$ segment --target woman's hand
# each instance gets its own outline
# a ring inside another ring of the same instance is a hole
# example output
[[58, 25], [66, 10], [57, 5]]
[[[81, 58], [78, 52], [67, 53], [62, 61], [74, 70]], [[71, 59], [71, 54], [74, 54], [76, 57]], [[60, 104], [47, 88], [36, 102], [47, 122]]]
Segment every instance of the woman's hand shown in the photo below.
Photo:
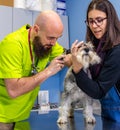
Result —
[[71, 50], [72, 58], [71, 56], [72, 62], [72, 68], [74, 72], [74, 73], [78, 73], [82, 68], [83, 66], [78, 62], [77, 57], [78, 49], [80, 49], [81, 45], [82, 47], [83, 41], [79, 42], [78, 41], [77, 39], [72, 45]]

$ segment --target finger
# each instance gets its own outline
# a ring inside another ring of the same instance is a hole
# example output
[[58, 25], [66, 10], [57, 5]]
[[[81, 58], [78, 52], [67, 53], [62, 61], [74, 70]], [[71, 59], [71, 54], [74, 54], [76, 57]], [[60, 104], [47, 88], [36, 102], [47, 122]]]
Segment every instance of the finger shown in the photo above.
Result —
[[77, 39], [73, 44], [71, 48], [71, 51], [76, 48], [78, 48], [76, 49], [80, 48], [83, 44], [85, 42], [81, 41], [79, 43]]
[[61, 67], [61, 70], [64, 66], [62, 63], [60, 67]]
[[76, 46], [77, 48], [81, 47], [84, 43], [84, 41], [80, 41]]
[[61, 55], [61, 56], [56, 57], [56, 60], [63, 60], [65, 57], [65, 55]]
[[78, 40], [74, 40], [76, 41], [72, 44], [71, 48], [75, 48], [74, 47], [78, 42]]
[[71, 49], [71, 53], [73, 53], [77, 52], [78, 48], [79, 47], [75, 46]]
[[60, 68], [63, 68], [64, 66], [64, 64], [60, 63], [59, 63], [56, 65]]

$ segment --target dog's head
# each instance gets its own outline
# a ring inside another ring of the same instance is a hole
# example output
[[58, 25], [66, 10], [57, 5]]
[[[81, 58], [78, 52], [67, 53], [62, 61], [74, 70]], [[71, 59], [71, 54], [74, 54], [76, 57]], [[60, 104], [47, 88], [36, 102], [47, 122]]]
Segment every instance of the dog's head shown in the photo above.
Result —
[[95, 51], [94, 48], [93, 44], [90, 42], [86, 43], [85, 43], [79, 48], [77, 56], [77, 60], [83, 65], [84, 69], [87, 69], [90, 65], [99, 64], [101, 60], [100, 58]]

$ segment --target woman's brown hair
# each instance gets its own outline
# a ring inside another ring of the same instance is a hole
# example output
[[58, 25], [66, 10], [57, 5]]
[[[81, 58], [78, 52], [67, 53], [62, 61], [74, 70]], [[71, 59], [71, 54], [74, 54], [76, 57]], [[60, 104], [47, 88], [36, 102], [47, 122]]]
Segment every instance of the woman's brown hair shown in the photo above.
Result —
[[[92, 2], [90, 2], [90, 3], [87, 10], [86, 20], [88, 20], [88, 14], [91, 10], [95, 9], [101, 11], [105, 13], [107, 17], [107, 27], [106, 31], [107, 29], [105, 36], [104, 34], [105, 38], [105, 43], [103, 49], [104, 50], [110, 49], [111, 48], [115, 45], [120, 44], [120, 22], [117, 14], [112, 4], [107, 0], [92, 0]], [[87, 41], [92, 41], [94, 44], [93, 40], [94, 42], [95, 38], [92, 32], [89, 27], [90, 26], [87, 26], [86, 41], [89, 42]]]

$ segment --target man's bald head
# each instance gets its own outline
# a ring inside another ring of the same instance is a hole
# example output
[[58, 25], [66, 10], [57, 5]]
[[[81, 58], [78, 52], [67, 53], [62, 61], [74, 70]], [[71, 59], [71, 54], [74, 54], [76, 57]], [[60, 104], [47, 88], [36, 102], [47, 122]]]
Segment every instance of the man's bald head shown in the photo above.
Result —
[[56, 29], [58, 28], [61, 29], [59, 28], [63, 29], [63, 24], [59, 15], [54, 11], [50, 10], [46, 10], [46, 11], [41, 12], [36, 19], [35, 24], [37, 24], [41, 29], [44, 28], [42, 29], [48, 28], [53, 29], [57, 28]]
[[50, 53], [52, 46], [54, 46], [55, 45], [58, 38], [62, 36], [63, 32], [63, 24], [59, 15], [55, 12], [51, 10], [47, 10], [49, 11], [44, 11], [40, 13], [36, 19], [34, 26], [32, 28], [31, 34], [31, 38], [33, 42], [34, 46], [34, 50], [37, 57], [42, 57]]

